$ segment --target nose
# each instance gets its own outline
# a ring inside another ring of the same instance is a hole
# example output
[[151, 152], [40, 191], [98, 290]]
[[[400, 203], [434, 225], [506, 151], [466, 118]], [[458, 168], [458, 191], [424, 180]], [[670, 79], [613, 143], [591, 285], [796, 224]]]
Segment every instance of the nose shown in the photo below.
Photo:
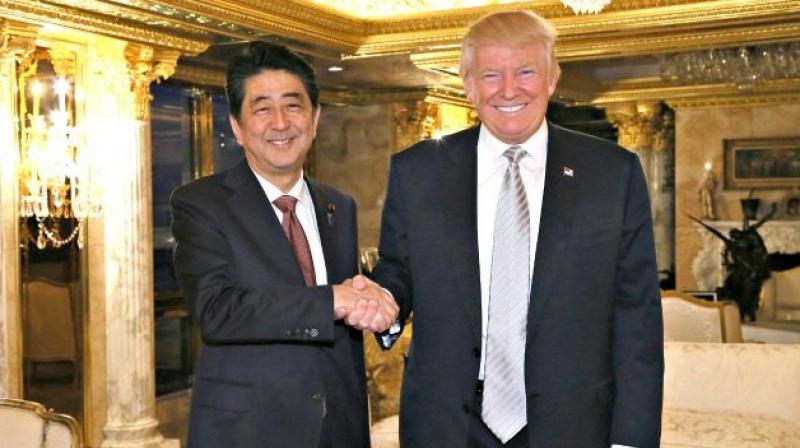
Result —
[[289, 124], [284, 111], [280, 108], [276, 108], [271, 118], [270, 122], [271, 128], [278, 130], [282, 130], [287, 128]]
[[516, 89], [516, 85], [515, 80], [513, 76], [502, 76], [501, 81], [500, 92], [503, 98], [509, 99], [515, 96]]

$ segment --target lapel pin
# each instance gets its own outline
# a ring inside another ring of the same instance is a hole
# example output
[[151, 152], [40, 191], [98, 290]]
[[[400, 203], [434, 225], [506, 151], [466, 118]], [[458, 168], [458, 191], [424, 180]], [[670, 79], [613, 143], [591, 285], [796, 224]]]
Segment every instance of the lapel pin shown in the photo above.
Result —
[[572, 168], [565, 166], [563, 168], [563, 175], [569, 177], [574, 177], [574, 173]]
[[331, 203], [329, 203], [327, 207], [326, 214], [327, 222], [329, 226], [334, 224], [333, 223], [333, 216], [335, 212], [335, 204]]

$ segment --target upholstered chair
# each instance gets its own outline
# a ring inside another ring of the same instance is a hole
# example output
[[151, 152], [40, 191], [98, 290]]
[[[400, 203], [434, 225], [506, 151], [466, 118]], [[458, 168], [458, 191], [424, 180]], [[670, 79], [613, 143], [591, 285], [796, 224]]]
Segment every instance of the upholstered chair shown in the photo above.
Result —
[[0, 398], [0, 446], [19, 448], [82, 448], [82, 442], [78, 423], [75, 419], [67, 415], [54, 413], [38, 403], [24, 400], [5, 398]]

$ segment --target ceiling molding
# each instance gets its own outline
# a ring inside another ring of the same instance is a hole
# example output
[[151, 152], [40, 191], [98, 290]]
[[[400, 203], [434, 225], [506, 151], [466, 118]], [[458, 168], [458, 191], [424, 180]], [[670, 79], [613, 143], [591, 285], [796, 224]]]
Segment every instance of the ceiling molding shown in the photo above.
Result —
[[664, 83], [658, 78], [631, 80], [611, 84], [606, 86], [606, 90], [595, 95], [590, 101], [576, 103], [581, 104], [589, 104], [602, 107], [622, 103], [648, 101], [664, 101], [674, 108], [687, 107], [706, 107], [737, 106], [757, 104], [796, 103], [800, 100], [800, 79], [769, 81], [758, 85], [750, 90], [740, 90], [733, 83], [677, 86]]
[[136, 42], [178, 51], [186, 55], [195, 55], [208, 49], [209, 42], [201, 39], [185, 35], [179, 30], [164, 31], [150, 25], [113, 16], [88, 11], [79, 8], [43, 2], [36, 0], [0, 0], [0, 17], [38, 25], [52, 24], [87, 32], [117, 38], [122, 40]]

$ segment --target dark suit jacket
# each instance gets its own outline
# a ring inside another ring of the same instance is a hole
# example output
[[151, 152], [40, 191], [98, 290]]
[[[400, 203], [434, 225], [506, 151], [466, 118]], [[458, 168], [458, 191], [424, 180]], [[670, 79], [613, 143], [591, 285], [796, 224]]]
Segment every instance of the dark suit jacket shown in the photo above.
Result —
[[[610, 442], [643, 448], [659, 446], [663, 367], [661, 311], [648, 195], [638, 157], [615, 144], [550, 125], [543, 204], [529, 309], [525, 366], [528, 429], [531, 447], [609, 448]], [[373, 276], [393, 293], [401, 307], [401, 319], [413, 312], [413, 336], [403, 382], [400, 418], [401, 445], [407, 448], [463, 448], [466, 444], [468, 423], [479, 370], [481, 331], [481, 306], [476, 215], [476, 155], [478, 127], [434, 141], [426, 141], [393, 156], [381, 230], [380, 261]], [[566, 174], [564, 168], [572, 168], [572, 177]]]
[[[258, 181], [245, 161], [231, 170], [199, 180], [176, 190], [172, 197], [173, 233], [178, 243], [175, 256], [179, 279], [205, 343], [197, 362], [192, 397], [188, 447], [299, 447], [318, 448], [324, 414], [333, 448], [369, 447], [365, 374], [361, 332], [333, 321], [332, 286], [306, 287], [298, 264], [278, 219]], [[330, 284], [339, 283], [357, 272], [356, 210], [352, 198], [306, 179], [313, 199]]]

